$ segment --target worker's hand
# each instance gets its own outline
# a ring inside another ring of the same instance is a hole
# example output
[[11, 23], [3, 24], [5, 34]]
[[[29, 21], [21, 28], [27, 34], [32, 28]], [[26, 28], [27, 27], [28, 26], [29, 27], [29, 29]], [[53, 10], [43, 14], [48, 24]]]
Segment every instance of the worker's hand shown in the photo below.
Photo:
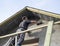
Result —
[[32, 32], [30, 31], [26, 32], [29, 34]]
[[28, 34], [28, 36], [31, 36], [31, 33], [33, 32], [29, 31]]
[[37, 24], [38, 25], [43, 24], [43, 22], [42, 21], [38, 21]]

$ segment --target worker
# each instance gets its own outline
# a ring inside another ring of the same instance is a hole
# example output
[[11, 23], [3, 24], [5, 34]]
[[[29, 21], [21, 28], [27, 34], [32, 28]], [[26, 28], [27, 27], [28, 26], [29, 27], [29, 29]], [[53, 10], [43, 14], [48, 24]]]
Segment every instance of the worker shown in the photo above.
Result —
[[[34, 23], [36, 23], [38, 25], [43, 24], [41, 22], [34, 20], [30, 20], [25, 16], [23, 16], [22, 19], [22, 21], [19, 25], [19, 30], [18, 28], [17, 32], [23, 31], [28, 29], [29, 24]], [[22, 33], [18, 35], [19, 39], [18, 37], [18, 42], [17, 46], [21, 46], [24, 40], [25, 34], [26, 33]], [[14, 40], [11, 42], [14, 46], [15, 42], [14, 43], [15, 39], [15, 37]], [[28, 33], [30, 33], [29, 31]], [[11, 46], [12, 46], [12, 45], [11, 44]]]
[[[27, 30], [27, 29], [29, 25], [29, 24], [38, 22], [35, 20], [30, 20], [25, 16], [23, 16], [22, 19], [22, 21], [19, 25], [19, 31], [22, 31]], [[26, 33], [23, 33], [19, 34], [19, 37], [17, 46], [21, 46], [24, 40], [25, 34]]]

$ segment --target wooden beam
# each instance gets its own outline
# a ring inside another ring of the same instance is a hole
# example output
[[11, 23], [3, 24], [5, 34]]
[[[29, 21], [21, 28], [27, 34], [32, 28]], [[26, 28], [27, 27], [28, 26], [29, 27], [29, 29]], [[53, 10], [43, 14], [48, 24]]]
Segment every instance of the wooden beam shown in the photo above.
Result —
[[23, 44], [21, 45], [33, 44], [39, 42], [39, 38], [33, 38], [35, 39], [24, 40]]
[[[47, 26], [47, 24], [44, 24], [40, 25], [34, 28], [29, 29], [24, 31], [18, 32], [13, 33], [2, 36], [0, 36], [0, 38], [4, 38], [12, 36], [16, 36], [18, 34], [23, 33], [27, 33], [25, 32], [36, 30]], [[60, 23], [60, 21], [56, 22], [53, 24], [57, 24]]]
[[23, 46], [38, 46], [38, 43], [31, 43], [33, 44], [22, 45]]
[[42, 24], [44, 25], [40, 25], [34, 28], [33, 28], [23, 31], [13, 33], [2, 36], [0, 36], [0, 38], [11, 37], [9, 36], [14, 36], [21, 33], [26, 33], [26, 32], [35, 30], [39, 29], [43, 27], [46, 27], [48, 25], [46, 24]]
[[45, 40], [44, 46], [50, 46], [50, 42], [52, 31], [53, 25], [53, 21], [50, 21], [48, 24], [46, 35]]
[[30, 7], [27, 7], [28, 10], [34, 12], [41, 14], [42, 14], [53, 17], [58, 18], [60, 19], [60, 14], [57, 14], [50, 12], [38, 9]]
[[53, 24], [60, 24], [60, 21], [58, 21]]

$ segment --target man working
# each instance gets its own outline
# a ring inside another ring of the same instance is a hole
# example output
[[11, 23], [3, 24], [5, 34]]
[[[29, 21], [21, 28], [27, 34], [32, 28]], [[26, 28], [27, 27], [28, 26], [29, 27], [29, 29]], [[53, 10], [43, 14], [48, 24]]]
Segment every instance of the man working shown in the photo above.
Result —
[[[28, 20], [28, 19], [25, 15], [23, 18], [22, 16], [22, 21], [19, 25], [19, 30], [22, 31], [27, 30], [28, 27], [30, 23], [36, 23], [38, 21], [32, 20]], [[21, 46], [23, 41], [24, 41], [25, 33], [23, 33], [19, 35], [18, 44], [17, 46]]]

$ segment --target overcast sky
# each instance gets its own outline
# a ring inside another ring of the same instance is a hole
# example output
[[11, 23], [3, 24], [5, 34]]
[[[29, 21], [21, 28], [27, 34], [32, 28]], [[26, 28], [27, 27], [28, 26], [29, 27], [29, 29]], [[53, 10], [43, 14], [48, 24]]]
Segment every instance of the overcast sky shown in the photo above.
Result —
[[18, 11], [25, 7], [26, 6], [28, 6], [40, 9], [52, 12], [60, 14], [60, 0], [0, 0], [0, 23], [14, 14]]

